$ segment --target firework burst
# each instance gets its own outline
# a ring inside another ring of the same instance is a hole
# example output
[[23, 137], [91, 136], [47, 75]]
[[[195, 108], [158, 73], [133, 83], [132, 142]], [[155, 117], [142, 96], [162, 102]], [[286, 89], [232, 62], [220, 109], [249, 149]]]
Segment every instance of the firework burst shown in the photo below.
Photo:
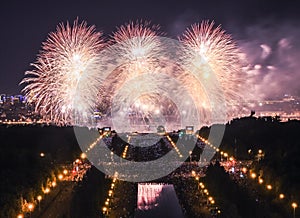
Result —
[[153, 25], [149, 22], [137, 22], [135, 23], [131, 22], [117, 28], [117, 31], [112, 34], [112, 38], [111, 43], [119, 45], [111, 48], [114, 53], [122, 54], [123, 60], [122, 69], [118, 69], [127, 73], [127, 78], [133, 77], [145, 72], [150, 72], [157, 67], [158, 60], [157, 59], [161, 54], [162, 50], [161, 40], [160, 42], [159, 37], [163, 34], [158, 30], [161, 28], [157, 25]]
[[[220, 27], [214, 28], [214, 23], [204, 22], [199, 25], [194, 25], [180, 38], [180, 42], [160, 36], [158, 26], [152, 26], [147, 23], [136, 22], [121, 26], [112, 36], [111, 45], [108, 49], [112, 55], [104, 55], [113, 57], [116, 67], [105, 76], [97, 81], [101, 81], [100, 104], [104, 101], [107, 105], [105, 112], [116, 120], [121, 120], [119, 125], [123, 126], [125, 121], [123, 117], [129, 115], [134, 124], [140, 122], [145, 125], [153, 124], [154, 119], [158, 117], [158, 123], [162, 117], [171, 122], [167, 124], [172, 130], [181, 125], [190, 124], [200, 125], [215, 122], [225, 122], [224, 112], [229, 104], [240, 96], [238, 89], [241, 66], [239, 60], [239, 51], [229, 35], [224, 32]], [[200, 116], [201, 124], [198, 122]], [[177, 123], [183, 120], [183, 123]], [[218, 114], [217, 118], [213, 117]]]
[[[101, 105], [105, 104], [106, 111], [110, 111], [113, 99], [116, 94], [127, 81], [140, 76], [141, 75], [156, 72], [159, 63], [158, 58], [161, 54], [163, 50], [159, 36], [163, 34], [159, 31], [159, 25], [153, 25], [149, 22], [136, 21], [128, 23], [117, 28], [117, 32], [112, 33], [110, 43], [111, 46], [107, 49], [111, 55], [104, 55], [113, 57], [114, 61], [118, 62], [117, 67], [110, 72], [107, 76], [102, 78], [103, 82], [100, 87], [100, 100], [99, 104]], [[110, 62], [101, 60], [100, 59], [99, 63]]]
[[[48, 38], [44, 43], [35, 63], [32, 64], [33, 70], [25, 72], [26, 77], [20, 82], [26, 85], [23, 91], [28, 99], [35, 103], [36, 110], [45, 120], [49, 120], [59, 125], [72, 124], [72, 117], [74, 112], [84, 115], [80, 112], [91, 106], [93, 99], [89, 99], [89, 96], [92, 96], [91, 92], [94, 92], [93, 85], [93, 79], [91, 74], [87, 75], [85, 72], [88, 66], [94, 62], [97, 55], [104, 44], [101, 33], [97, 33], [94, 26], [87, 26], [86, 22], [78, 23], [78, 18], [71, 26], [67, 21], [66, 25], [62, 24], [58, 25], [56, 31], [49, 34]], [[75, 100], [82, 103], [74, 105]], [[78, 87], [79, 79], [81, 85]]]
[[162, 117], [176, 124], [172, 129], [183, 127], [178, 124], [182, 116], [186, 121], [185, 125], [198, 122], [198, 114], [206, 125], [212, 123], [212, 111], [219, 112], [229, 108], [229, 118], [236, 109], [233, 104], [241, 98], [240, 86], [242, 82], [240, 52], [230, 35], [226, 33], [220, 26], [214, 27], [214, 22], [205, 21], [199, 24], [194, 24], [180, 37], [179, 41], [163, 37], [158, 25], [152, 25], [148, 22], [132, 22], [121, 26], [112, 34], [109, 43], [104, 43], [101, 33], [97, 33], [94, 26], [88, 27], [86, 22], [79, 23], [77, 19], [72, 26], [60, 24], [55, 32], [49, 34], [48, 39], [43, 43], [42, 50], [33, 64], [34, 69], [26, 72], [26, 77], [20, 82], [26, 84], [24, 91], [29, 101], [35, 102], [36, 110], [46, 120], [50, 120], [58, 125], [79, 124], [88, 119], [96, 108], [107, 115], [123, 121], [122, 117], [127, 116], [136, 124], [140, 119], [148, 125], [153, 120], [158, 120], [157, 126]]
[[[193, 72], [197, 74], [205, 84], [211, 79], [216, 79], [221, 87], [221, 91], [224, 96], [229, 114], [232, 115], [236, 109], [235, 105], [242, 96], [241, 87], [240, 85], [243, 84], [242, 67], [241, 53], [231, 36], [224, 31], [220, 26], [215, 27], [214, 22], [204, 21], [199, 24], [195, 24], [188, 28], [179, 39], [185, 47], [184, 58], [184, 65]], [[217, 95], [220, 90], [209, 90]]]

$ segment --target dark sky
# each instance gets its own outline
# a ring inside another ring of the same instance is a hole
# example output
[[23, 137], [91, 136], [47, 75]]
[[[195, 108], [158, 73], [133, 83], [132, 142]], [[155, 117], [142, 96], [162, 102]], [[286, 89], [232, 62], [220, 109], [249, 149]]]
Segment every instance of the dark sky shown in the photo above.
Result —
[[56, 0], [46, 1], [42, 0], [36, 1], [27, 0], [21, 1], [12, 0], [10, 1], [6, 0], [0, 7], [1, 37], [1, 51], [0, 55], [1, 65], [0, 93], [7, 93], [16, 94], [20, 92], [20, 88], [18, 84], [21, 80], [25, 71], [30, 69], [30, 63], [34, 61], [43, 41], [46, 39], [48, 33], [55, 30], [56, 25], [61, 22], [72, 21], [78, 16], [80, 20], [86, 20], [90, 25], [95, 24], [98, 31], [103, 31], [109, 35], [116, 27], [130, 20], [135, 20], [139, 19], [150, 20], [154, 23], [162, 25], [162, 30], [169, 34], [169, 36], [174, 37], [182, 32], [185, 27], [195, 22], [199, 22], [204, 19], [208, 19], [215, 20], [217, 24], [222, 24], [224, 28], [236, 38], [241, 39], [249, 37], [248, 26], [252, 26], [264, 21], [275, 26], [277, 22], [283, 22], [287, 23], [299, 20], [299, 12], [300, 4], [295, 1], [269, 1], [253, 0], [249, 1], [235, 0], [227, 0], [187, 1], [183, 0], [179, 1], [125, 1], [127, 0], [119, 1], [101, 0], [79, 1], [75, 0], [71, 1]]

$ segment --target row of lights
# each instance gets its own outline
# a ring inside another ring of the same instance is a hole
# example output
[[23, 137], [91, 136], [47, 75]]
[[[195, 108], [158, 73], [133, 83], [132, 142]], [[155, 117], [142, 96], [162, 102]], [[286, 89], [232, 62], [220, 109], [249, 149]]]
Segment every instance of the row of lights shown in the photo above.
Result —
[[[35, 208], [35, 206], [36, 206], [34, 202], [30, 202], [28, 203], [24, 203], [26, 204], [22, 205], [22, 212], [25, 212], [29, 211], [31, 217], [31, 214]], [[42, 187], [42, 191], [45, 195], [50, 193], [51, 189], [50, 189], [51, 187], [54, 188], [58, 185], [57, 184], [55, 180], [55, 178], [51, 183], [50, 181], [50, 185], [48, 184], [49, 185], [45, 188]], [[42, 195], [38, 195], [36, 198], [37, 202], [38, 200], [39, 209], [40, 211], [40, 203], [43, 198]], [[17, 215], [17, 218], [24, 218], [24, 214], [22, 213], [21, 213]], [[59, 175], [61, 175], [62, 174], [59, 174], [58, 177], [59, 178], [61, 177]]]
[[112, 200], [113, 194], [116, 184], [118, 174], [119, 173], [115, 172], [112, 182], [110, 186], [110, 188], [108, 192], [108, 197], [107, 197], [103, 207], [102, 208], [102, 212], [105, 216], [106, 215], [109, 213], [109, 207], [110, 203]]
[[[56, 181], [56, 177], [55, 176], [54, 180], [49, 183], [48, 184], [46, 188], [42, 187], [42, 191], [44, 194], [45, 195], [50, 193], [51, 192], [51, 188], [55, 188], [57, 185]], [[31, 213], [35, 208], [35, 203], [30, 203], [32, 202], [28, 203], [27, 203], [23, 206], [25, 206], [24, 210], [22, 207], [22, 212], [30, 211], [29, 212], [31, 217]], [[64, 169], [62, 172], [57, 175], [58, 180], [63, 181], [69, 173], [67, 169]], [[43, 198], [42, 195], [38, 195], [36, 198], [38, 202], [39, 206], [39, 210], [40, 208], [40, 203]], [[17, 218], [24, 218], [24, 214], [22, 213], [21, 213], [17, 215]], [[41, 152], [40, 155], [41, 158], [45, 157], [45, 153]], [[85, 153], [82, 153], [81, 156], [82, 160], [83, 159], [86, 157]], [[81, 161], [78, 159], [76, 159], [75, 163], [76, 162]]]
[[85, 151], [84, 153], [86, 154], [87, 153], [95, 147], [99, 141], [103, 138], [104, 134], [105, 133], [101, 134], [100, 135], [93, 143], [91, 143]]
[[182, 156], [183, 158], [183, 156], [174, 142], [169, 135], [166, 135], [166, 136], [168, 140], [174, 148], [177, 153], [181, 159]]
[[[199, 135], [197, 135], [198, 138], [207, 144], [217, 152], [220, 152], [221, 155], [228, 159], [229, 154], [223, 151], [220, 151], [220, 149], [211, 144], [209, 141], [203, 138]], [[256, 179], [257, 178], [257, 174], [255, 172], [251, 171], [250, 172], [250, 176], [252, 179]], [[292, 202], [291, 205], [294, 210], [294, 214], [295, 214], [295, 210], [298, 206], [299, 205], [295, 202]], [[257, 180], [259, 184], [263, 184], [264, 182], [263, 178], [260, 175]], [[272, 185], [270, 184], [266, 184], [266, 189], [270, 191], [271, 190], [273, 189]], [[258, 151], [258, 155], [260, 156], [264, 156], [264, 154], [262, 150], [260, 148]], [[279, 199], [281, 199], [281, 200], [285, 198], [285, 195], [282, 193], [279, 194]], [[243, 167], [242, 170], [245, 174], [247, 172], [247, 168], [245, 167]], [[234, 158], [232, 157], [229, 158], [230, 161], [234, 161]], [[251, 150], [248, 150], [248, 153], [251, 153]]]
[[221, 150], [217, 147], [215, 146], [207, 140], [199, 135], [197, 135], [198, 140], [199, 139], [209, 146], [217, 152], [221, 154], [220, 155], [227, 159], [228, 161], [228, 157], [230, 161], [233, 161], [234, 159], [233, 157], [229, 157], [229, 154], [226, 152]]
[[[194, 171], [192, 171], [192, 175], [198, 183], [198, 187], [200, 187], [202, 192], [204, 193], [207, 198], [207, 204], [210, 203], [211, 205], [215, 205], [215, 201], [213, 197], [210, 195], [208, 190], [205, 186], [204, 183], [199, 181], [200, 179], [200, 177], [196, 175], [196, 172]], [[218, 215], [219, 213], [220, 215], [221, 211], [219, 208], [217, 211]]]
[[127, 142], [128, 144], [127, 143], [122, 153], [122, 158], [125, 159], [127, 155], [129, 145], [131, 138], [131, 136], [128, 136]]
[[[110, 188], [108, 192], [108, 197], [107, 197], [103, 207], [102, 208], [102, 212], [105, 216], [106, 215], [109, 213], [109, 206], [112, 199], [113, 193], [117, 179], [118, 174], [116, 171], [113, 177], [112, 184], [111, 182]], [[129, 135], [127, 142], [128, 142], [125, 147], [122, 153], [122, 158], [126, 158], [129, 145], [131, 138]], [[113, 152], [110, 154], [113, 155]]]
[[122, 154], [122, 158], [124, 158], [125, 160], [126, 157], [129, 145], [127, 144], [124, 149]]
[[[111, 185], [110, 183], [110, 188], [108, 192], [108, 195], [105, 202], [103, 207], [102, 208], [102, 212], [105, 216], [106, 215], [109, 213], [109, 206], [112, 199], [113, 194], [117, 178], [117, 171], [114, 176]], [[87, 149], [82, 155], [84, 155], [84, 158], [86, 158], [86, 153], [93, 149], [100, 140], [104, 137], [105, 133], [103, 133], [94, 141], [96, 142], [91, 143]], [[126, 158], [127, 153], [128, 149], [128, 143], [125, 147], [123, 152], [122, 155], [123, 158]], [[111, 155], [113, 155], [113, 152], [111, 152]], [[128, 142], [130, 139], [131, 138], [128, 138]]]
[[[250, 177], [253, 179], [256, 179], [257, 178], [257, 174], [255, 172], [251, 171], [250, 173]], [[260, 176], [259, 175], [257, 181], [261, 186], [264, 182], [264, 181], [262, 177]], [[293, 202], [292, 201], [291, 206], [294, 210], [295, 212], [295, 210], [298, 206], [299, 205], [295, 202]], [[269, 192], [270, 191], [273, 189], [273, 186], [270, 184], [266, 184], [266, 188]], [[281, 200], [285, 199], [285, 195], [282, 193], [281, 192], [278, 196], [279, 199]]]

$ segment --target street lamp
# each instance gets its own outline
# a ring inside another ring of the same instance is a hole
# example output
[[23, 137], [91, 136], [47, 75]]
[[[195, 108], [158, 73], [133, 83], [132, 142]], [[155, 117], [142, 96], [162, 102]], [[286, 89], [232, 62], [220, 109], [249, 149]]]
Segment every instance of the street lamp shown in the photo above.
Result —
[[221, 156], [220, 161], [223, 162], [222, 155], [223, 157], [224, 152], [222, 150], [220, 153], [220, 158]]
[[24, 218], [24, 215], [22, 214], [20, 214], [16, 217], [19, 218]]
[[192, 158], [192, 156], [191, 158], [192, 152], [193, 151], [189, 151], [190, 163]]
[[112, 152], [110, 153], [112, 162], [114, 162], [114, 156], [113, 158], [114, 152]]
[[212, 197], [211, 196], [207, 198], [207, 204], [208, 206], [210, 202], [212, 205], [212, 201], [214, 201]]
[[63, 174], [66, 175], [68, 174], [68, 170], [64, 169], [66, 170], [63, 170]]
[[104, 207], [102, 208], [103, 214], [107, 214], [107, 207]]
[[292, 203], [293, 211], [293, 217], [295, 218], [295, 211], [298, 206], [296, 202], [294, 202]]
[[39, 212], [40, 210], [40, 201], [42, 200], [42, 196], [40, 195], [36, 197], [38, 198], [37, 199], [39, 203]]
[[284, 199], [285, 195], [284, 197], [284, 194], [281, 193], [279, 196], [280, 199]]
[[209, 195], [209, 193], [207, 189], [203, 189], [205, 190], [203, 192], [207, 195]]
[[204, 184], [200, 182], [200, 186], [203, 190], [205, 187], [205, 185]]
[[35, 206], [31, 203], [29, 203], [28, 206], [28, 208], [30, 212], [30, 216], [31, 218], [31, 213], [34, 207]]
[[224, 153], [224, 157], [226, 158], [226, 161], [228, 161], [228, 154], [226, 153]]
[[87, 157], [85, 153], [82, 153], [81, 155], [81, 159], [85, 159]]
[[50, 192], [50, 188], [47, 187], [44, 191], [45, 194], [48, 194]]
[[108, 196], [111, 197], [113, 193], [113, 190], [109, 190], [108, 192]]
[[59, 180], [62, 180], [63, 179], [63, 175], [61, 174], [59, 174], [58, 177]]
[[193, 169], [192, 174], [193, 177], [194, 175], [195, 177], [196, 173]]

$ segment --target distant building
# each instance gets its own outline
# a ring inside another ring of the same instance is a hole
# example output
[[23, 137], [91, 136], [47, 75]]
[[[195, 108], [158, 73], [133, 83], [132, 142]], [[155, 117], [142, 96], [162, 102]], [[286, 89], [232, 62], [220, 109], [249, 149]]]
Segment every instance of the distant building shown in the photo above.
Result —
[[194, 126], [186, 126], [186, 134], [190, 135], [194, 134]]

